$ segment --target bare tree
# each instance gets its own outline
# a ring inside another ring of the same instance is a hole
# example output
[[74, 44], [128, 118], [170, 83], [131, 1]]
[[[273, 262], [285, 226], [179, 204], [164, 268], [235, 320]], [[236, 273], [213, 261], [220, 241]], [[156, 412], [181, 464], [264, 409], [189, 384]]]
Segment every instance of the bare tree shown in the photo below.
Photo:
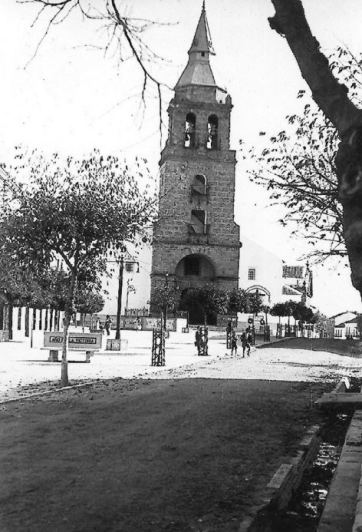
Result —
[[312, 34], [306, 18], [301, 0], [271, 0], [275, 8], [275, 16], [269, 19], [270, 26], [286, 39], [291, 50], [296, 59], [301, 73], [311, 90], [313, 98], [326, 117], [335, 127], [341, 140], [336, 158], [336, 170], [338, 178], [338, 191], [343, 210], [343, 232], [352, 272], [352, 283], [362, 296], [362, 110], [358, 108], [349, 95], [346, 85], [338, 82], [326, 57], [320, 50], [319, 42]]
[[46, 27], [37, 45], [32, 58], [36, 56], [37, 52], [49, 33], [52, 27], [67, 20], [75, 13], [79, 14], [85, 19], [95, 22], [106, 30], [106, 39], [102, 48], [105, 54], [109, 51], [115, 49], [121, 63], [130, 57], [134, 57], [143, 75], [143, 80], [141, 94], [142, 103], [145, 104], [145, 97], [148, 86], [152, 85], [156, 88], [158, 96], [160, 137], [162, 142], [162, 87], [168, 87], [153, 75], [150, 67], [151, 63], [162, 58], [150, 48], [144, 38], [145, 31], [151, 27], [165, 25], [157, 21], [127, 16], [122, 12], [123, 7], [121, 0], [16, 0], [21, 4], [34, 4], [37, 10], [32, 27], [39, 23], [42, 18], [46, 16]]

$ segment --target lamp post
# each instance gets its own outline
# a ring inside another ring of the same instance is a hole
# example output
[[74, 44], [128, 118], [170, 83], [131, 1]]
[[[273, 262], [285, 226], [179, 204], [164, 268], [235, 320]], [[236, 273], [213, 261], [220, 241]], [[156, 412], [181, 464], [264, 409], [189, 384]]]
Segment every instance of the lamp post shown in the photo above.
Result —
[[[115, 339], [120, 341], [121, 317], [122, 302], [123, 288], [123, 277], [125, 264], [137, 264], [138, 268], [137, 273], [139, 272], [139, 262], [134, 260], [125, 260], [123, 252], [122, 252], [119, 259], [115, 260], [108, 260], [107, 262], [111, 263], [115, 262], [119, 265], [118, 286], [117, 304], [116, 327], [116, 332]], [[127, 287], [127, 305], [128, 303], [128, 285]]]

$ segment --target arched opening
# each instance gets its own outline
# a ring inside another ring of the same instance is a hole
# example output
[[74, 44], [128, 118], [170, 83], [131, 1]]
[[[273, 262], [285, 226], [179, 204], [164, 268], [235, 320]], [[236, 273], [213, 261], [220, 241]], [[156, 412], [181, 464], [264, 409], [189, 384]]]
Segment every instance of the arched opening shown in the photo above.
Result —
[[270, 292], [268, 289], [261, 285], [255, 285], [248, 287], [246, 290], [247, 293], [257, 294], [262, 297], [263, 301], [265, 304], [269, 302], [270, 302], [271, 296]]
[[194, 281], [198, 283], [194, 286], [198, 286], [199, 281], [208, 282], [213, 280], [215, 276], [214, 268], [212, 264], [209, 259], [205, 256], [197, 254], [191, 254], [186, 256], [177, 264], [175, 272], [177, 279], [181, 280]]
[[[193, 325], [198, 324], [203, 324], [205, 318], [203, 304], [198, 300], [196, 291], [194, 290], [214, 281], [215, 273], [214, 267], [210, 260], [205, 256], [197, 254], [190, 254], [183, 258], [178, 264], [175, 271], [178, 282], [181, 287], [186, 285], [182, 292], [180, 303], [180, 310], [188, 311], [189, 315], [189, 323]], [[211, 314], [207, 316], [207, 323], [211, 325], [216, 323], [217, 316]]]
[[195, 138], [196, 122], [196, 118], [195, 114], [191, 112], [187, 114], [185, 124], [185, 134], [184, 147], [189, 148], [194, 148], [195, 146]]
[[208, 127], [207, 146], [206, 144], [207, 149], [209, 149], [213, 150], [218, 149], [218, 119], [216, 115], [210, 115], [208, 119]]
[[192, 184], [192, 188], [194, 192], [196, 192], [201, 195], [205, 195], [207, 191], [207, 181], [205, 176], [200, 174], [194, 176]]

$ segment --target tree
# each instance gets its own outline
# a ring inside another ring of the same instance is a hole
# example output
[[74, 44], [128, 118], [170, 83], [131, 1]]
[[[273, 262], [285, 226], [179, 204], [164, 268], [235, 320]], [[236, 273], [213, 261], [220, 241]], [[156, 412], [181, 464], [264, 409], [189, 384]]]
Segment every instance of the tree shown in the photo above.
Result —
[[286, 308], [285, 303], [277, 303], [273, 305], [274, 306], [270, 309], [270, 313], [272, 316], [276, 316], [279, 317], [279, 325], [280, 323], [280, 318], [288, 315]]
[[[308, 100], [301, 115], [294, 114], [286, 117], [286, 126], [284, 130], [270, 137], [265, 147], [259, 152], [254, 149], [246, 150], [245, 144], [241, 143], [245, 159], [249, 159], [253, 165], [249, 171], [250, 180], [268, 189], [273, 204], [283, 205], [287, 212], [279, 221], [284, 225], [291, 223], [293, 228], [292, 234], [306, 238], [312, 249], [308, 254], [318, 260], [323, 260], [331, 256], [343, 257], [347, 255], [344, 239], [342, 221], [343, 217], [342, 206], [338, 197], [338, 181], [335, 164], [335, 158], [338, 147], [338, 136], [335, 128], [314, 103]], [[361, 104], [362, 86], [362, 65], [361, 58], [355, 56], [347, 48], [339, 47], [329, 58], [332, 70], [348, 85], [352, 100]], [[305, 90], [298, 92], [298, 98], [305, 98]], [[266, 132], [259, 132], [263, 137]]]
[[305, 303], [301, 302], [296, 302], [293, 309], [292, 310], [292, 315], [294, 319], [302, 324], [305, 323], [311, 323], [314, 315], [313, 310], [305, 305]]
[[263, 306], [263, 302], [262, 298], [258, 292], [254, 292], [256, 293], [249, 293], [248, 296], [248, 304], [247, 311], [256, 315], [262, 310]]
[[238, 288], [230, 291], [228, 295], [228, 305], [227, 309], [228, 313], [232, 313], [232, 314], [248, 312], [249, 306], [249, 294], [243, 289]]
[[152, 306], [158, 309], [161, 313], [161, 318], [163, 321], [164, 326], [166, 329], [166, 315], [168, 310], [175, 312], [179, 304], [180, 298], [180, 293], [177, 287], [168, 285], [168, 283], [163, 284], [165, 285], [160, 285], [154, 290], [152, 300]]
[[292, 234], [305, 238], [312, 249], [308, 255], [321, 260], [334, 255], [343, 257], [347, 254], [345, 246], [342, 225], [342, 207], [338, 198], [338, 187], [334, 161], [337, 144], [337, 137], [335, 129], [325, 118], [323, 114], [307, 103], [302, 116], [295, 115], [287, 117], [288, 123], [287, 129], [280, 132], [269, 139], [269, 145], [259, 153], [252, 149], [243, 157], [252, 159], [253, 166], [249, 171], [250, 180], [263, 186], [269, 191], [272, 204], [281, 204], [285, 209], [285, 215], [279, 220], [282, 225], [292, 224]]
[[46, 22], [46, 27], [33, 55], [33, 59], [52, 27], [72, 17], [78, 16], [96, 25], [97, 29], [106, 33], [105, 41], [103, 46], [97, 43], [96, 49], [101, 48], [105, 55], [118, 56], [120, 64], [131, 57], [135, 59], [142, 75], [141, 103], [145, 104], [145, 96], [149, 83], [156, 88], [159, 106], [159, 119], [160, 141], [162, 146], [162, 95], [161, 88], [167, 86], [157, 79], [151, 70], [150, 63], [162, 59], [159, 55], [152, 50], [144, 39], [143, 34], [151, 27], [165, 25], [152, 20], [128, 16], [121, 10], [126, 11], [125, 6], [120, 6], [119, 0], [19, 0], [25, 4], [33, 4], [37, 9], [32, 26], [45, 18]]
[[205, 327], [207, 324], [209, 316], [220, 314], [226, 314], [228, 305], [228, 293], [225, 289], [217, 288], [213, 283], [208, 283], [201, 287], [197, 288], [190, 288], [184, 295], [181, 303], [183, 309], [187, 309], [190, 306], [196, 303], [202, 308]]
[[362, 181], [360, 177], [362, 170], [362, 110], [358, 108], [349, 96], [347, 86], [338, 82], [325, 56], [320, 50], [319, 42], [312, 34], [305, 16], [301, 0], [271, 0], [275, 8], [275, 15], [269, 19], [270, 26], [286, 39], [291, 50], [297, 62], [301, 73], [311, 91], [314, 101], [337, 130], [340, 142], [335, 161], [338, 180], [338, 191], [343, 210], [343, 233], [352, 272], [352, 285], [362, 294], [362, 214]]
[[27, 161], [21, 152], [13, 171], [19, 176], [28, 176], [26, 184], [22, 184], [6, 214], [0, 219], [1, 251], [13, 254], [22, 268], [29, 266], [38, 278], [57, 261], [61, 260], [68, 278], [65, 302], [64, 335], [61, 374], [62, 383], [66, 386], [68, 379], [67, 346], [70, 320], [76, 309], [77, 287], [80, 279], [98, 279], [105, 270], [107, 254], [125, 245], [129, 241], [134, 241], [152, 219], [155, 201], [148, 193], [141, 193], [138, 180], [147, 181], [147, 172], [139, 163], [133, 174], [126, 164], [122, 165], [115, 156], [104, 157], [96, 150], [88, 157], [82, 161], [69, 156], [64, 162], [55, 154], [49, 161], [37, 152], [33, 152]]

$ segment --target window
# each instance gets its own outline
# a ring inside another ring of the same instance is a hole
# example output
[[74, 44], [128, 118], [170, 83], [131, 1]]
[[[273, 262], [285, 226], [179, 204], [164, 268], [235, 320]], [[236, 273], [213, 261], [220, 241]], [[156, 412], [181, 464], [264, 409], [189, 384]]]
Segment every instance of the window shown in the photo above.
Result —
[[255, 280], [256, 278], [256, 272], [255, 268], [249, 268], [248, 271], [248, 280]]
[[197, 209], [195, 209], [191, 211], [191, 225], [195, 233], [200, 234], [206, 234], [206, 211]]
[[127, 272], [132, 272], [133, 270], [133, 268], [134, 264], [130, 262], [126, 262], [125, 264], [125, 268]]
[[198, 194], [199, 195], [206, 195], [207, 191], [206, 180], [205, 176], [201, 175], [197, 175], [193, 177], [192, 187], [192, 191]]
[[218, 149], [218, 119], [216, 115], [211, 115], [208, 119], [208, 130], [207, 143], [206, 145], [207, 149], [212, 149], [210, 150]]
[[200, 261], [198, 257], [193, 256], [189, 256], [184, 258], [184, 274], [185, 276], [190, 275], [200, 275]]
[[195, 136], [196, 122], [196, 118], [194, 114], [192, 113], [188, 113], [186, 117], [185, 128], [185, 135], [184, 146], [187, 148], [191, 148], [195, 147]]

